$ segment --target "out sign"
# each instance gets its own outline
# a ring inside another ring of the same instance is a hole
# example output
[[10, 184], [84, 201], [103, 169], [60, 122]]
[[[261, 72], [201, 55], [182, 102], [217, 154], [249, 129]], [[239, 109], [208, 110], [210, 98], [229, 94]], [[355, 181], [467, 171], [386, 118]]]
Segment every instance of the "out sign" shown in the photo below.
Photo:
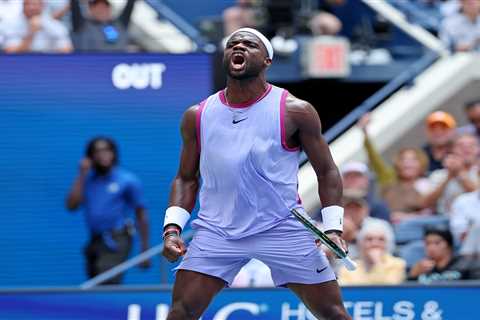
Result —
[[161, 89], [163, 82], [163, 74], [166, 69], [165, 65], [161, 63], [126, 64], [125, 63], [119, 64], [114, 67], [112, 73], [112, 82], [115, 88], [122, 90], [130, 89], [131, 88], [139, 90], [149, 89]]

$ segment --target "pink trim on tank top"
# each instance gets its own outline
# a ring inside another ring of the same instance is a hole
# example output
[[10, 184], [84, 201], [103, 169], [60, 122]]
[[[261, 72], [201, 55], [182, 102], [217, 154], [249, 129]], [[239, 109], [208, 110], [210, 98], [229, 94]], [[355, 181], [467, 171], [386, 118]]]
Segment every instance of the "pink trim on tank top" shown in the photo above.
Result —
[[196, 112], [196, 132], [197, 150], [199, 154], [201, 150], [201, 116], [207, 100], [206, 99], [201, 102], [200, 103], [198, 108]]
[[288, 151], [293, 152], [300, 150], [300, 147], [289, 147], [286, 142], [286, 138], [285, 119], [286, 99], [288, 95], [289, 92], [286, 90], [284, 90], [281, 97], [280, 104], [280, 116], [281, 136], [281, 143], [284, 149]]
[[225, 96], [225, 89], [220, 91], [219, 93], [219, 97], [222, 103], [227, 106], [229, 107], [236, 108], [244, 108], [249, 107], [254, 104], [258, 102], [268, 95], [272, 88], [272, 84], [268, 84], [267, 89], [258, 97], [244, 103], [235, 104], [231, 103], [228, 103]]

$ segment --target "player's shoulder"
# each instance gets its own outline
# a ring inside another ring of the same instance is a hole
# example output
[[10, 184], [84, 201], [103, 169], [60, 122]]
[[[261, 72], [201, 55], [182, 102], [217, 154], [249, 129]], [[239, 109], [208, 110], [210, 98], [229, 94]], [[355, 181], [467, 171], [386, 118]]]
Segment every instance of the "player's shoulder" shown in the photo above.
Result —
[[184, 115], [193, 115], [200, 111], [200, 109], [204, 107], [206, 103], [208, 98], [205, 99], [195, 104], [190, 106], [185, 110]]
[[305, 100], [299, 98], [288, 92], [285, 103], [285, 113], [289, 119], [291, 119], [296, 123], [300, 124], [318, 117], [317, 111], [315, 109], [312, 104]]
[[315, 111], [315, 110], [311, 103], [305, 100], [299, 98], [293, 95], [292, 93], [288, 92], [285, 103], [286, 110], [287, 112], [291, 111], [295, 112], [308, 112]]

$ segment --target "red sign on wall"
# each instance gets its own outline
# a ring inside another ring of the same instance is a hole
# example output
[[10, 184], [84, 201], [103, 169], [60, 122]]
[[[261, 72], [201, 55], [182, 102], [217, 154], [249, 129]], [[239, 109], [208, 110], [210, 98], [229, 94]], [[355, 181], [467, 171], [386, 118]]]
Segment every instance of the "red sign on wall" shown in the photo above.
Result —
[[344, 77], [348, 76], [350, 72], [350, 68], [348, 60], [349, 48], [349, 43], [346, 39], [338, 37], [316, 37], [306, 47], [304, 59], [304, 69], [306, 74], [312, 77]]

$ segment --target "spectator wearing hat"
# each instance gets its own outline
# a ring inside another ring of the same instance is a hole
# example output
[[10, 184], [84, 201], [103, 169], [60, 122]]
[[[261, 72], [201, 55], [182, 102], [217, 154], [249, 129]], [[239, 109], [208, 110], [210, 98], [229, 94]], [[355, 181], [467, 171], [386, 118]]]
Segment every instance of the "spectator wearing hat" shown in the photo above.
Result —
[[365, 115], [359, 122], [359, 126], [363, 131], [365, 139], [365, 147], [371, 165], [376, 175], [380, 187], [381, 195], [391, 210], [390, 218], [393, 223], [398, 223], [406, 219], [413, 218], [420, 215], [428, 215], [433, 214], [425, 199], [425, 195], [430, 189], [429, 180], [425, 178], [425, 174], [428, 164], [428, 158], [422, 150], [417, 148], [403, 148], [398, 151], [394, 157], [393, 166], [388, 165], [375, 148], [368, 135], [367, 129], [369, 121], [369, 115]]
[[370, 172], [367, 165], [361, 162], [355, 161], [347, 163], [340, 168], [343, 182], [343, 188], [346, 190], [352, 190], [366, 195], [366, 200], [370, 209], [370, 216], [388, 221], [390, 221], [390, 210], [386, 204], [380, 199], [376, 195], [370, 186], [371, 186], [370, 176]]
[[456, 136], [453, 141], [451, 150], [443, 161], [444, 169], [437, 170], [431, 173], [428, 178], [429, 182], [425, 197], [425, 202], [428, 206], [436, 208], [437, 213], [445, 215], [449, 214], [453, 202], [459, 195], [476, 190], [479, 185], [478, 168], [478, 158], [480, 154], [480, 147], [477, 138], [471, 134], [465, 133]]
[[349, 244], [349, 252], [352, 257], [358, 256], [355, 244], [358, 233], [365, 224], [374, 221], [384, 221], [384, 220], [372, 217], [370, 208], [366, 198], [366, 193], [360, 190], [350, 189], [346, 189], [343, 194], [342, 201], [342, 205], [344, 208], [344, 218], [345, 222], [348, 226], [346, 232], [348, 235], [345, 239]]
[[408, 280], [415, 280], [421, 283], [426, 284], [442, 281], [472, 279], [471, 271], [465, 264], [462, 258], [454, 254], [454, 242], [452, 233], [447, 229], [434, 229], [427, 229], [424, 234], [425, 257], [414, 265], [409, 272]]
[[429, 114], [425, 120], [425, 130], [427, 139], [427, 143], [422, 148], [428, 158], [428, 174], [436, 170], [444, 168], [442, 163], [449, 150], [451, 141], [455, 132], [456, 122], [452, 115], [443, 111], [436, 111]]
[[464, 109], [467, 117], [470, 123], [457, 129], [459, 134], [467, 133], [472, 134], [476, 136], [480, 144], [480, 100], [474, 100], [466, 103]]
[[116, 18], [113, 17], [112, 8], [109, 0], [88, 0], [88, 5], [89, 17], [83, 16], [79, 0], [70, 0], [71, 11], [72, 15], [72, 30], [75, 49], [81, 51], [94, 51], [111, 52], [126, 51], [128, 44], [128, 34], [127, 30], [130, 22], [130, 18], [134, 8], [135, 0], [128, 0], [121, 14]]
[[340, 284], [345, 285], [361, 285], [384, 284], [398, 284], [404, 281], [406, 274], [406, 263], [403, 259], [392, 256], [395, 246], [394, 234], [390, 225], [382, 220], [375, 219], [364, 223], [357, 236], [357, 244], [359, 251], [359, 257], [357, 261], [358, 268], [354, 271], [348, 271], [343, 267], [339, 270], [338, 277]]
[[72, 51], [72, 44], [66, 27], [60, 22], [51, 17], [45, 9], [45, 4], [43, 0], [24, 0], [22, 14], [18, 16], [14, 15], [7, 19], [2, 23], [1, 28], [3, 33], [4, 49], [6, 53], [14, 53], [37, 52], [47, 53], [51, 52], [58, 53], [68, 53]]

